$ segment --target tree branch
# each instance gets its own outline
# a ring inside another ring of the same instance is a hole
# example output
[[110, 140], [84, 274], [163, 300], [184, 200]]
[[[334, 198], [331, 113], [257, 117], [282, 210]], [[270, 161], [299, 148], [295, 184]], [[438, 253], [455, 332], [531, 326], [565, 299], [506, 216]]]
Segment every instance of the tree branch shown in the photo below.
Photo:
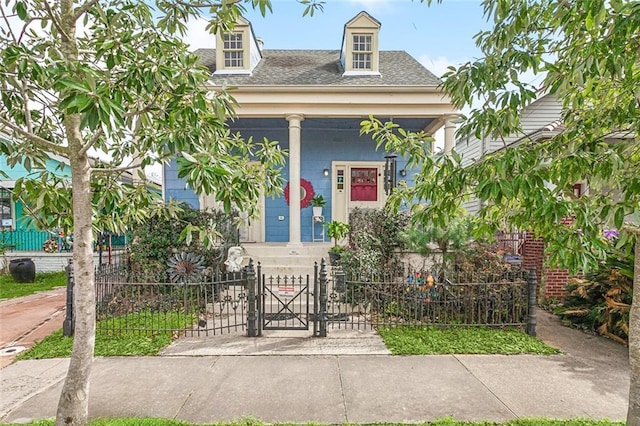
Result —
[[128, 171], [133, 170], [139, 167], [139, 165], [136, 160], [138, 160], [144, 157], [142, 154], [132, 158], [130, 165], [111, 168], [91, 168], [91, 173], [105, 174], [114, 173], [124, 172]]
[[98, 0], [91, 0], [82, 6], [78, 8], [74, 17], [74, 21], [76, 21], [93, 6], [97, 3], [98, 3]]
[[60, 23], [54, 14], [47, 0], [44, 0], [43, 2], [48, 13], [54, 25], [62, 35], [68, 39], [69, 39], [69, 35], [64, 30], [60, 24]]
[[5, 12], [5, 8], [0, 4], [0, 11], [2, 15], [2, 17], [5, 22], [7, 28], [12, 37], [14, 42], [17, 42], [17, 40], [14, 33], [12, 28], [8, 20], [8, 18]]
[[30, 112], [28, 107], [29, 101], [26, 90], [27, 83], [26, 78], [22, 78], [22, 83], [20, 87], [20, 93], [23, 99], [24, 107], [25, 121], [28, 133], [33, 134], [33, 126]]
[[108, 174], [124, 172], [133, 170], [134, 169], [138, 168], [138, 165], [133, 164], [129, 164], [131, 165], [112, 168], [91, 168], [91, 173], [94, 174]]
[[0, 124], [1, 124], [17, 133], [19, 135], [27, 139], [40, 147], [44, 151], [62, 156], [66, 158], [68, 155], [67, 149], [63, 146], [57, 145], [41, 137], [23, 130], [23, 129], [0, 116]]
[[83, 146], [79, 152], [79, 155], [84, 155], [98, 140], [103, 134], [104, 132], [102, 127], [100, 127], [89, 140]]

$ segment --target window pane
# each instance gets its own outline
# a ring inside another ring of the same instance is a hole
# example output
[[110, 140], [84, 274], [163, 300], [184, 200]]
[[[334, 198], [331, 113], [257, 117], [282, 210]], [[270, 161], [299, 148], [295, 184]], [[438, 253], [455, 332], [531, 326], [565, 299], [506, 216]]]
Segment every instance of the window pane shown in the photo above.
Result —
[[223, 35], [224, 45], [224, 50], [233, 49], [243, 49], [242, 37], [242, 33], [226, 33]]
[[243, 67], [243, 51], [231, 51], [229, 52], [225, 52], [225, 67], [229, 68], [234, 67], [239, 68]]
[[353, 54], [353, 69], [371, 69], [371, 54], [369, 53], [356, 53], [358, 54]]
[[376, 168], [351, 168], [351, 201], [377, 201], [378, 183], [377, 176], [378, 172]]
[[3, 189], [0, 192], [0, 229], [12, 229], [12, 211], [11, 196], [11, 192]]
[[372, 35], [353, 35], [353, 51], [355, 52], [359, 51], [370, 52], [372, 49]]

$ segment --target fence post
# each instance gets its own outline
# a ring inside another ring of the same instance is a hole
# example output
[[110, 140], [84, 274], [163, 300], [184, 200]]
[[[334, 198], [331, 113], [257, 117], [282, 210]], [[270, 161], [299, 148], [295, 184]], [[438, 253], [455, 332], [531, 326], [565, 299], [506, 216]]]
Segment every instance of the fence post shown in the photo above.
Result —
[[526, 275], [527, 289], [528, 305], [527, 303], [528, 313], [526, 331], [527, 334], [534, 337], [536, 336], [536, 302], [537, 282], [537, 278], [536, 274], [535, 269], [530, 269]]
[[260, 262], [258, 262], [257, 267], [257, 295], [256, 293], [257, 308], [256, 318], [257, 324], [257, 336], [260, 337], [262, 336], [263, 319], [263, 313], [264, 309], [263, 305], [264, 283], [262, 271], [261, 269], [262, 267]]
[[251, 258], [246, 272], [247, 282], [248, 317], [247, 315], [247, 333], [248, 337], [257, 337], [257, 321], [256, 290], [256, 279], [253, 261]]
[[313, 336], [318, 338], [319, 334], [318, 327], [319, 320], [318, 322], [319, 316], [319, 292], [318, 269], [318, 263], [314, 261], [314, 271], [313, 280], [314, 284], [313, 293], [314, 304], [313, 309]]
[[320, 276], [320, 301], [319, 314], [320, 318], [319, 331], [318, 337], [327, 337], [327, 324], [328, 320], [327, 315], [327, 304], [328, 300], [327, 291], [327, 279], [326, 262], [323, 257], [321, 261]]
[[63, 335], [68, 337], [73, 336], [75, 326], [74, 322], [73, 307], [74, 281], [74, 275], [72, 259], [68, 259], [68, 264], [65, 268], [67, 276], [66, 306], [66, 313], [65, 318], [63, 324]]

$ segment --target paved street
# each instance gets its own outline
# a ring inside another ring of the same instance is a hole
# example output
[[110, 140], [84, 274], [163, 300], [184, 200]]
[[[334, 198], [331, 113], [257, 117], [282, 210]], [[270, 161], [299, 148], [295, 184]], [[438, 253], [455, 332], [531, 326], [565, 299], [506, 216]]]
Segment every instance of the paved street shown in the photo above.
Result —
[[50, 291], [38, 293], [24, 297], [5, 300], [0, 302], [0, 369], [8, 365], [15, 359], [14, 353], [18, 352], [22, 347], [31, 348], [35, 342], [39, 341], [61, 327], [65, 316], [66, 294], [66, 288], [60, 287]]

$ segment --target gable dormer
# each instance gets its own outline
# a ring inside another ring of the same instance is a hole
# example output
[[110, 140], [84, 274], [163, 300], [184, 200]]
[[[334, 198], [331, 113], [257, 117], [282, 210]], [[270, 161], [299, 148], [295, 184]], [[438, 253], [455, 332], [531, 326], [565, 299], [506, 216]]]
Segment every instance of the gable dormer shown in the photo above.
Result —
[[367, 13], [362, 11], [348, 22], [345, 25], [340, 60], [344, 70], [343, 76], [380, 75], [379, 68], [379, 47], [378, 36], [381, 24]]
[[219, 31], [216, 35], [216, 69], [214, 74], [218, 75], [231, 74], [237, 75], [240, 74], [250, 75], [262, 57], [260, 47], [252, 29], [251, 23], [242, 17], [239, 17], [233, 29], [226, 32]]

